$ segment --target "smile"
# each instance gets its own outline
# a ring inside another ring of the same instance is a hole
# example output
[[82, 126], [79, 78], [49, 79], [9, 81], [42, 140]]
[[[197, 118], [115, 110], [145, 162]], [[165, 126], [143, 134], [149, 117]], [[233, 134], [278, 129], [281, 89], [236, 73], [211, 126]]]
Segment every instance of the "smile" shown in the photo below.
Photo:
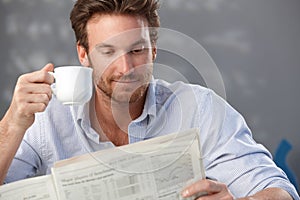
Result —
[[138, 82], [138, 80], [113, 80], [114, 82], [119, 83], [125, 84], [134, 83]]

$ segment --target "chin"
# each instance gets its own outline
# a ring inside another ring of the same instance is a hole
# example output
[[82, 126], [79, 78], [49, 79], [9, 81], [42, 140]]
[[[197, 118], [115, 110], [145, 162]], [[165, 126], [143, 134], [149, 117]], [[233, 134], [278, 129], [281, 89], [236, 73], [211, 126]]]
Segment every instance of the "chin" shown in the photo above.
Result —
[[134, 103], [139, 101], [145, 95], [147, 88], [145, 87], [141, 87], [134, 91], [121, 91], [117, 92], [114, 94], [112, 94], [112, 100], [119, 103]]

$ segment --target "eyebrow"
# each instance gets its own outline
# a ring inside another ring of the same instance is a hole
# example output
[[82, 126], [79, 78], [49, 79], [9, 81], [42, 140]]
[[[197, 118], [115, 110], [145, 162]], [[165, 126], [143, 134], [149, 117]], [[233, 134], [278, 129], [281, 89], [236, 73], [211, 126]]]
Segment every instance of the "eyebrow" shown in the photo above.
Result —
[[115, 47], [113, 45], [102, 43], [98, 43], [100, 44], [96, 44], [94, 48], [96, 49], [101, 48], [110, 48]]
[[131, 46], [135, 46], [140, 44], [144, 44], [147, 43], [147, 40], [143, 38], [141, 38], [141, 39], [132, 44]]
[[[95, 45], [95, 49], [104, 48], [114, 48], [114, 45], [110, 44], [102, 43], [97, 44]], [[143, 38], [141, 38], [141, 39], [137, 41], [132, 44], [131, 43], [131, 47], [141, 44], [143, 44], [147, 43], [147, 40]]]

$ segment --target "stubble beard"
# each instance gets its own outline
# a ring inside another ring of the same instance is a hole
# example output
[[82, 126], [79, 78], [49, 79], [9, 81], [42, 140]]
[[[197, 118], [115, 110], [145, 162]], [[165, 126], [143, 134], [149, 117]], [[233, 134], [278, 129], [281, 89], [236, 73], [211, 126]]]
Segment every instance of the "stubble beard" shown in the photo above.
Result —
[[[106, 79], [104, 79], [102, 75], [96, 86], [104, 95], [110, 99], [111, 99], [112, 103], [125, 104], [135, 103], [136, 102], [146, 95], [146, 92], [150, 82], [152, 74], [152, 70], [148, 69], [147, 70], [143, 75], [136, 75], [132, 73], [124, 76], [122, 77], [114, 77]], [[114, 80], [115, 79], [124, 80], [128, 80], [132, 79], [135, 80], [139, 80], [136, 85], [135, 87], [124, 87], [120, 86], [123, 84], [115, 84], [115, 87], [112, 87], [112, 80]]]

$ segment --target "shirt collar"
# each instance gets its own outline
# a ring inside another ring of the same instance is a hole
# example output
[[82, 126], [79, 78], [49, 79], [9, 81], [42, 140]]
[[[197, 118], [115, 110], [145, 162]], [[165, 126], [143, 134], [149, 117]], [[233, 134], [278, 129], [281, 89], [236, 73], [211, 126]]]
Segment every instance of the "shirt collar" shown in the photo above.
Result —
[[90, 105], [94, 99], [93, 100], [94, 95], [91, 100], [83, 105], [73, 106], [70, 108], [72, 112], [72, 114], [77, 123], [83, 130], [88, 137], [94, 141], [94, 142], [99, 143], [99, 135], [92, 127], [92, 123], [90, 117]]
[[146, 99], [144, 105], [143, 111], [141, 115], [136, 119], [135, 118], [134, 122], [140, 122], [144, 120], [149, 116], [150, 118], [150, 120], [156, 116], [156, 103], [155, 86], [156, 84], [153, 77], [152, 78], [149, 84], [146, 96]]
[[87, 103], [83, 105], [73, 106], [70, 108], [73, 110], [74, 114], [74, 116], [77, 122], [81, 121], [88, 122], [90, 125], [89, 112], [89, 108], [90, 102]]

